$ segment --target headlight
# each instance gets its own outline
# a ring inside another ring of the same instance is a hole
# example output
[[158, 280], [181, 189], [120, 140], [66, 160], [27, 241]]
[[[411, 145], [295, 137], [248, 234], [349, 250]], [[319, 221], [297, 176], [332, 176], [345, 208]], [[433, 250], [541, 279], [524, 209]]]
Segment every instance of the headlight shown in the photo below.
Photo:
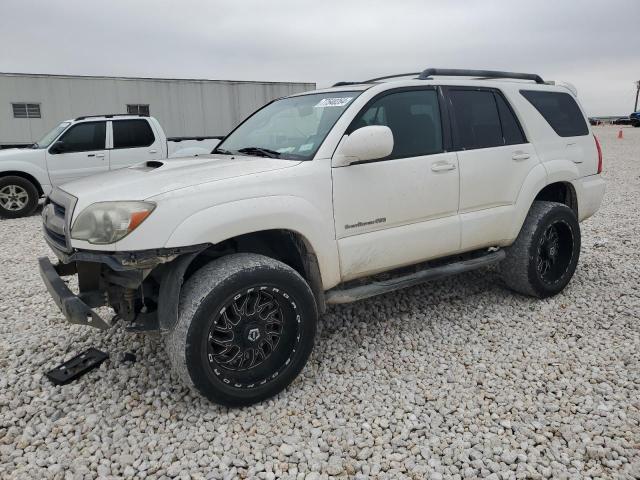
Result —
[[110, 244], [120, 240], [138, 227], [151, 213], [156, 205], [150, 202], [136, 201], [125, 201], [123, 202], [101, 202], [95, 203], [83, 210], [76, 220], [71, 231], [71, 238], [79, 240], [85, 240], [92, 244]]

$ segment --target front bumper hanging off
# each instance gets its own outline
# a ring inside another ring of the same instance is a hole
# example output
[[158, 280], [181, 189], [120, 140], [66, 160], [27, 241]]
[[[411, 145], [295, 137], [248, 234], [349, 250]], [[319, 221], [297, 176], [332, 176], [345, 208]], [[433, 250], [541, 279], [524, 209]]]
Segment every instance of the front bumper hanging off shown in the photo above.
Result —
[[[171, 328], [177, 319], [177, 302], [185, 271], [193, 259], [211, 245], [201, 244], [192, 246], [161, 249], [108, 253], [100, 252], [78, 251], [67, 253], [54, 249], [59, 262], [54, 266], [47, 257], [39, 258], [40, 274], [49, 292], [69, 323], [91, 326], [101, 329], [109, 329], [113, 323], [103, 318], [92, 309], [103, 306], [111, 306], [118, 317], [132, 323], [130, 327], [134, 329], [141, 327], [135, 324], [134, 320], [144, 320], [146, 326], [143, 330], [154, 324], [165, 330]], [[155, 301], [158, 308], [150, 312], [138, 310], [139, 302], [135, 305], [136, 297]], [[62, 277], [77, 275], [79, 294], [72, 293]], [[145, 289], [143, 284], [149, 276], [155, 279], [149, 283], [150, 290]], [[152, 316], [156, 317], [160, 324], [150, 321]]]
[[73, 293], [62, 279], [61, 275], [69, 275], [76, 272], [70, 271], [70, 267], [75, 267], [75, 264], [59, 264], [54, 266], [46, 256], [39, 259], [39, 268], [40, 274], [51, 296], [69, 323], [91, 326], [101, 329], [107, 329], [111, 327], [110, 323], [106, 321], [99, 315], [85, 302], [91, 301], [87, 298], [83, 298], [82, 294], [78, 295]]

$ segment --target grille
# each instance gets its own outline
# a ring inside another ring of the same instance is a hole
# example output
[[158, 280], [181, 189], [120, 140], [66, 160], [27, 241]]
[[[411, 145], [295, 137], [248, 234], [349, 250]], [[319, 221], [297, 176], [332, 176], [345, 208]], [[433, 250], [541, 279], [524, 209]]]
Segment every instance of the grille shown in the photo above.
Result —
[[66, 211], [65, 207], [56, 203], [52, 201], [51, 202], [55, 215], [64, 218], [65, 216]]
[[60, 246], [64, 248], [66, 248], [66, 239], [64, 235], [60, 234], [57, 233], [50, 229], [49, 229], [45, 224], [44, 229], [48, 237], [54, 242]]
[[69, 251], [69, 218], [73, 211], [76, 202], [76, 198], [57, 188], [54, 188], [45, 201], [42, 214], [43, 220], [43, 232], [50, 245], [55, 249], [61, 249], [64, 251]]

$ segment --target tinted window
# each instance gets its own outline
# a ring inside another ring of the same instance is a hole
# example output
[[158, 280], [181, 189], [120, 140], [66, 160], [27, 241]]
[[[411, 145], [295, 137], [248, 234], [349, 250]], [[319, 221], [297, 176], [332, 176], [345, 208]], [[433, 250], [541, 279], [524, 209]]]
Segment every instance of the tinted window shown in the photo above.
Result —
[[574, 99], [570, 94], [561, 92], [555, 92], [533, 91], [521, 90], [521, 94], [535, 107], [559, 136], [566, 137], [585, 135], [589, 134], [587, 125], [583, 115]]
[[494, 147], [504, 145], [501, 125], [497, 105], [492, 91], [458, 90], [450, 90], [449, 95], [454, 112], [454, 140], [459, 147], [465, 149], [473, 149]]
[[155, 138], [148, 122], [142, 119], [140, 120], [120, 120], [112, 122], [113, 134], [113, 144], [114, 148], [128, 148], [145, 147], [149, 146], [154, 142]]
[[64, 143], [64, 153], [80, 152], [84, 151], [105, 150], [105, 140], [106, 122], [88, 122], [74, 125], [59, 139]]
[[505, 145], [512, 145], [526, 143], [525, 139], [519, 124], [514, 114], [502, 96], [498, 94], [495, 94], [495, 98], [497, 103], [502, 129], [502, 133]]
[[418, 90], [393, 93], [385, 96], [376, 101], [362, 112], [354, 121], [350, 130], [352, 131], [368, 125], [386, 125], [391, 129], [394, 139], [394, 147], [390, 158], [400, 158], [411, 157], [442, 152], [442, 137], [440, 115], [437, 94], [434, 90]]

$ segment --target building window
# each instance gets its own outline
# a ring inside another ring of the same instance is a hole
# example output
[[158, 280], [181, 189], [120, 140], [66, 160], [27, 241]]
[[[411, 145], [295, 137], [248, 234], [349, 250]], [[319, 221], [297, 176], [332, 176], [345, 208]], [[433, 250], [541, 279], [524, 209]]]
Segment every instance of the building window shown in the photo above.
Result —
[[134, 114], [146, 116], [149, 116], [150, 112], [148, 104], [127, 104], [127, 113], [130, 114]]
[[40, 104], [36, 103], [12, 103], [13, 114], [14, 118], [41, 118]]

